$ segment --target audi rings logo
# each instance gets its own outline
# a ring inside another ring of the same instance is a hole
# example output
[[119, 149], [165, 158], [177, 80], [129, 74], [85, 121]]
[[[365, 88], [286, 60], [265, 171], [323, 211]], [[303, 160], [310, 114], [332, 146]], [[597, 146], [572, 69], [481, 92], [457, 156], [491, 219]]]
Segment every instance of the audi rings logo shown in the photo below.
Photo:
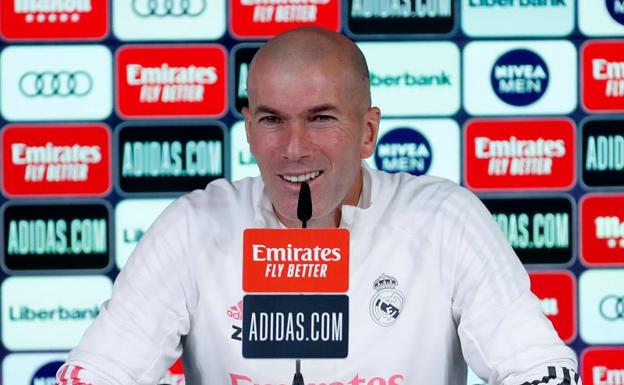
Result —
[[30, 97], [43, 96], [47, 97], [54, 96], [83, 96], [89, 93], [92, 87], [93, 82], [91, 77], [87, 72], [83, 71], [70, 72], [66, 71], [55, 72], [47, 71], [39, 73], [30, 71], [25, 73], [20, 79], [19, 83], [20, 91], [26, 96]]
[[132, 7], [135, 14], [141, 17], [146, 17], [155, 16], [160, 17], [173, 16], [177, 17], [184, 16], [198, 16], [203, 13], [206, 8], [206, 0], [133, 0]]
[[614, 321], [620, 319], [624, 320], [624, 296], [617, 296], [612, 294], [605, 297], [600, 301], [600, 313], [605, 320]]

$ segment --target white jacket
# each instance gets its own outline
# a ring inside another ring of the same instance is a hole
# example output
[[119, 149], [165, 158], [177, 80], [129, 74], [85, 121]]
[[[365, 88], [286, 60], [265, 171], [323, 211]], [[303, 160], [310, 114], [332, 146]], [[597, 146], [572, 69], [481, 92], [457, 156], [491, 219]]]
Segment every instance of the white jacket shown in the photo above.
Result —
[[[575, 353], [563, 344], [541, 310], [537, 298], [530, 292], [527, 273], [486, 209], [472, 193], [448, 181], [434, 177], [391, 174], [364, 168], [364, 188], [358, 207], [343, 206], [341, 227], [349, 228], [351, 237], [349, 354], [347, 359], [302, 360], [302, 372], [307, 385], [462, 385], [466, 384], [466, 360], [476, 373], [491, 384], [518, 385], [528, 382], [558, 384], [579, 384]], [[70, 374], [97, 385], [155, 384], [182, 352], [187, 384], [218, 385], [276, 385], [292, 383], [294, 359], [243, 359], [237, 305], [242, 299], [242, 231], [251, 227], [281, 228], [259, 178], [249, 178], [233, 183], [221, 179], [178, 199], [161, 215], [142, 239], [115, 283], [113, 294], [58, 374], [59, 383], [66, 384]], [[376, 293], [372, 283], [384, 273], [399, 282], [395, 289], [404, 299], [399, 318], [384, 327], [374, 321], [371, 302]]]

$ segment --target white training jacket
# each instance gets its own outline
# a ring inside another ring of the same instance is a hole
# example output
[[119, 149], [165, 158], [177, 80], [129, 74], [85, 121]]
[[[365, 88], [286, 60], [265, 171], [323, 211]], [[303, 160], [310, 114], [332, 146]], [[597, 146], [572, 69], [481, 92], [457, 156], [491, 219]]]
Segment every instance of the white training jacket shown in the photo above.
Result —
[[[530, 292], [528, 274], [484, 206], [472, 193], [448, 181], [436, 177], [386, 173], [363, 167], [364, 187], [358, 206], [343, 206], [341, 226], [350, 230], [349, 351], [347, 359], [302, 360], [302, 371], [306, 385], [466, 385], [466, 363], [489, 384], [520, 385], [525, 383], [574, 385], [580, 383], [574, 351], [563, 344], [542, 312], [537, 298]], [[272, 385], [291, 384], [295, 367], [293, 359], [242, 359], [240, 310], [237, 305], [242, 299], [242, 233], [245, 228], [281, 228], [259, 177], [233, 182], [218, 180], [177, 200], [163, 212], [142, 239], [115, 282], [111, 299], [103, 305], [99, 315], [56, 376], [59, 384], [91, 383], [97, 385], [157, 384], [171, 364], [182, 354], [187, 385]], [[395, 295], [403, 298], [398, 318], [382, 326], [373, 319], [374, 281], [384, 274], [396, 279]]]

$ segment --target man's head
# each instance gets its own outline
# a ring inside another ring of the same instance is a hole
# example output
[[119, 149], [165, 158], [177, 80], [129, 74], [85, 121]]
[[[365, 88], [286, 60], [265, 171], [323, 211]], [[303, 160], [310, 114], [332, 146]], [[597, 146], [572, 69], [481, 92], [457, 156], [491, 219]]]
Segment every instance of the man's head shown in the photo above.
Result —
[[340, 34], [319, 28], [302, 28], [279, 35], [265, 44], [254, 57], [250, 67], [247, 88], [249, 108], [244, 110], [248, 140], [252, 152], [257, 160], [268, 195], [280, 220], [290, 228], [299, 225], [296, 215], [297, 199], [301, 180], [307, 180], [311, 188], [313, 203], [313, 216], [309, 226], [325, 227], [338, 225], [343, 204], [356, 205], [362, 186], [360, 160], [371, 155], [374, 150], [381, 112], [376, 108], [371, 108], [368, 71], [364, 57], [355, 44]]

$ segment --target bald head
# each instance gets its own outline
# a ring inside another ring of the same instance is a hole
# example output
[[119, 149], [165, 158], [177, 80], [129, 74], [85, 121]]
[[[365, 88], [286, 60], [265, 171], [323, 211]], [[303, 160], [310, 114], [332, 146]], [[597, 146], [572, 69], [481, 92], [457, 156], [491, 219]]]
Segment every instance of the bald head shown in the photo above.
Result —
[[371, 104], [369, 76], [368, 68], [363, 54], [359, 48], [350, 40], [341, 34], [325, 29], [317, 27], [305, 27], [283, 33], [268, 41], [256, 54], [251, 62], [247, 84], [247, 88], [250, 101], [254, 96], [254, 85], [257, 77], [267, 68], [279, 68], [285, 71], [292, 69], [301, 71], [311, 67], [330, 64], [339, 68], [344, 76], [345, 85], [353, 96], [353, 100], [362, 108], [369, 108]]

